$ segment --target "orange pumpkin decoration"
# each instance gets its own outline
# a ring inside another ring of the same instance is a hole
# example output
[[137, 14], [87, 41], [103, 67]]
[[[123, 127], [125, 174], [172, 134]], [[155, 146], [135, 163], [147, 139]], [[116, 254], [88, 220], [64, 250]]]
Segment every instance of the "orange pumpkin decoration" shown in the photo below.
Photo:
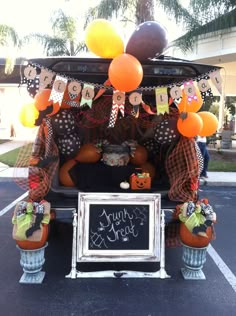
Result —
[[75, 158], [75, 160], [81, 163], [95, 163], [99, 161], [101, 159], [102, 155], [99, 151], [97, 147], [93, 144], [92, 143], [89, 143], [82, 145], [80, 149]]
[[206, 233], [207, 235], [207, 237], [202, 236], [193, 234], [190, 232], [184, 223], [180, 223], [180, 238], [183, 243], [188, 246], [193, 247], [200, 248], [205, 247], [209, 244], [212, 239], [212, 227], [207, 227]]
[[139, 166], [143, 164], [147, 161], [148, 157], [148, 153], [146, 148], [143, 146], [139, 145], [138, 144], [136, 148], [133, 157], [132, 155], [130, 159], [130, 163], [131, 163], [135, 165], [137, 165]]
[[179, 132], [180, 133], [184, 136], [189, 138], [194, 137], [200, 134], [203, 124], [202, 120], [198, 114], [191, 112], [187, 112], [189, 113], [181, 113], [180, 116], [177, 121], [177, 128]]
[[20, 248], [29, 250], [38, 249], [44, 246], [45, 245], [48, 238], [49, 228], [47, 224], [42, 224], [42, 237], [40, 241], [36, 241], [22, 240], [16, 240], [16, 243]]
[[151, 178], [153, 179], [155, 177], [156, 171], [155, 166], [151, 163], [147, 161], [147, 162], [144, 163], [140, 165], [140, 167], [142, 171], [142, 172], [147, 173], [149, 173]]
[[75, 186], [75, 184], [71, 178], [69, 172], [69, 171], [72, 167], [76, 165], [77, 162], [73, 159], [69, 159], [71, 160], [66, 161], [61, 167], [59, 171], [59, 180], [62, 185], [67, 187], [71, 187]]

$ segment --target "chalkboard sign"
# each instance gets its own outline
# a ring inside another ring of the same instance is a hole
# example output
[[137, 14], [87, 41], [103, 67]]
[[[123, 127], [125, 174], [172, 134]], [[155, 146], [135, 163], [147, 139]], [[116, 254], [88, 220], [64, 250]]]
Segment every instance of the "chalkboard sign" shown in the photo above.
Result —
[[160, 195], [151, 193], [123, 193], [119, 194], [107, 193], [79, 193], [77, 244], [78, 248], [77, 257], [77, 262], [86, 261], [159, 261], [160, 255]]

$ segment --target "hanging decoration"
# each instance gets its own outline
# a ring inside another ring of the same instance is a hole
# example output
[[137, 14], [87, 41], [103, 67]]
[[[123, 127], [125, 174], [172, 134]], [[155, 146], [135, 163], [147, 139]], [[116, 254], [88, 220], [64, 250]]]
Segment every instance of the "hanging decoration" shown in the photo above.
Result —
[[51, 83], [55, 74], [52, 72], [46, 69], [42, 69], [40, 74], [39, 77], [39, 91], [40, 91], [48, 87]]
[[117, 119], [118, 114], [119, 110], [121, 114], [124, 118], [124, 113], [125, 97], [125, 93], [124, 93], [120, 91], [114, 91], [113, 93], [112, 108], [109, 122], [109, 126], [108, 127], [110, 128], [115, 126], [116, 119]]
[[156, 88], [155, 92], [156, 98], [156, 104], [157, 112], [158, 116], [160, 114], [169, 113], [169, 109], [168, 98], [167, 89], [166, 87], [162, 87], [160, 88]]
[[222, 93], [222, 79], [220, 74], [220, 70], [217, 70], [213, 72], [209, 74], [209, 75], [211, 79], [211, 80], [221, 95]]
[[39, 77], [37, 75], [38, 72], [40, 72], [40, 67], [39, 69], [36, 65], [32, 65], [30, 64], [24, 69], [23, 73], [23, 77], [21, 79], [21, 84], [26, 84], [29, 95], [33, 98], [34, 98], [35, 94], [39, 91], [39, 87], [40, 81]]
[[92, 102], [95, 94], [94, 91], [94, 86], [86, 84], [85, 84], [82, 91], [82, 97], [81, 99], [80, 106], [82, 106], [86, 104], [87, 105], [91, 108], [92, 106]]
[[139, 106], [142, 102], [142, 95], [141, 93], [137, 91], [138, 92], [134, 92], [129, 95], [129, 101], [132, 106], [133, 104], [133, 110], [132, 108], [131, 114], [136, 118], [140, 117], [139, 116]]
[[51, 100], [55, 103], [59, 102], [60, 107], [63, 99], [64, 93], [66, 89], [68, 79], [60, 75], [56, 75], [55, 81], [54, 81], [51, 93], [49, 100]]
[[[146, 87], [139, 86], [143, 76], [143, 70], [141, 65], [136, 58], [128, 54], [122, 54], [114, 59], [110, 65], [108, 74], [109, 78], [102, 84], [85, 82], [74, 78], [65, 76], [63, 73], [56, 73], [49, 69], [36, 64], [31, 63], [24, 68], [21, 84], [27, 84], [27, 89], [34, 98], [38, 94], [35, 89], [45, 85], [45, 80], [49, 87], [43, 90], [51, 91], [49, 99], [46, 101], [47, 109], [43, 110], [39, 110], [38, 126], [44, 117], [54, 115], [61, 108], [69, 108], [82, 106], [86, 104], [91, 107], [93, 101], [101, 96], [107, 90], [127, 92], [131, 92], [129, 101], [133, 106], [131, 113], [134, 117], [139, 118], [140, 104], [145, 112], [151, 115], [158, 115], [164, 113], [168, 113], [169, 105], [174, 102], [178, 108], [179, 112], [198, 112], [202, 105], [206, 95], [212, 96], [211, 83], [217, 84], [220, 90], [222, 80], [219, 70], [205, 73], [200, 76], [181, 82], [174, 82], [168, 85], [159, 85], [150, 87]], [[148, 91], [156, 96], [156, 100], [157, 111], [153, 110], [150, 106], [142, 100], [142, 95], [143, 91]], [[109, 126], [112, 127], [116, 119], [115, 112], [116, 105], [112, 104], [113, 109]], [[49, 108], [51, 99], [53, 102], [53, 112]], [[115, 80], [120, 88], [116, 90]], [[130, 64], [133, 71], [130, 72]], [[95, 88], [98, 89], [95, 96]], [[118, 61], [117, 65], [114, 60]], [[129, 72], [125, 71], [129, 68]], [[168, 98], [166, 103], [166, 96]], [[135, 60], [134, 64], [131, 63]]]
[[197, 84], [201, 94], [203, 101], [204, 103], [206, 99], [206, 96], [211, 96], [209, 97], [213, 98], [213, 95], [211, 87], [209, 81], [210, 77], [207, 75], [204, 76], [204, 77], [197, 79]]

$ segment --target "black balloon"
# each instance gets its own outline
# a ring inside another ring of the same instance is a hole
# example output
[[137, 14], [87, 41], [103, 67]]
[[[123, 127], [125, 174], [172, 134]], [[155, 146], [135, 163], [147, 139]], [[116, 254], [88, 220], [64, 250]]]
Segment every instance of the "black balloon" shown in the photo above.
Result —
[[130, 54], [137, 58], [140, 61], [159, 56], [164, 50], [167, 46], [168, 43], [166, 30], [161, 24], [155, 21], [150, 21], [142, 23], [138, 26], [131, 36], [127, 44], [126, 49], [126, 53]]

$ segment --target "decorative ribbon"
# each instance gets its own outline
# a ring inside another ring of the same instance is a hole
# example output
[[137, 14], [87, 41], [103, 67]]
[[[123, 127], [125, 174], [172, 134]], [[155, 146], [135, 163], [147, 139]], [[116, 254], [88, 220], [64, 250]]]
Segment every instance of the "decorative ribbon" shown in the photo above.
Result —
[[109, 123], [108, 127], [114, 127], [115, 125], [116, 120], [118, 115], [119, 110], [124, 118], [125, 95], [125, 93], [117, 90], [113, 92], [113, 95], [112, 108]]

